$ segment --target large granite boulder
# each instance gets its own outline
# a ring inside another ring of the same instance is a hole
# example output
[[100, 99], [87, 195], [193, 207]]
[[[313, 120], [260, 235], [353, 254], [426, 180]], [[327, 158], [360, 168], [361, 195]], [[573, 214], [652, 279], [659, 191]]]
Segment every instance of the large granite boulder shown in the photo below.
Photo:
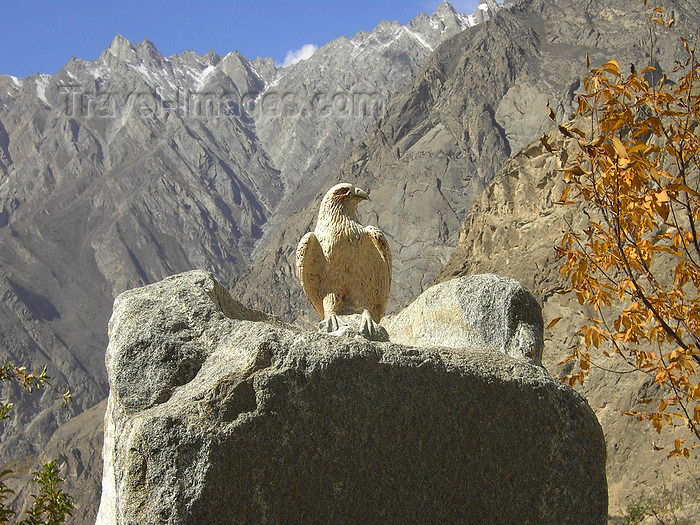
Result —
[[106, 361], [111, 389], [105, 421], [104, 479], [97, 524], [303, 523], [517, 523], [556, 524], [606, 523], [605, 445], [600, 426], [584, 399], [538, 366], [488, 349], [420, 348], [345, 338], [298, 329], [242, 307], [207, 273], [197, 270], [121, 294], [115, 302]]
[[422, 346], [444, 346], [456, 348], [478, 348], [498, 351], [515, 358], [524, 359], [536, 364], [541, 364], [544, 343], [543, 334], [543, 321], [540, 307], [533, 295], [520, 283], [513, 279], [492, 274], [483, 274], [460, 277], [432, 286], [398, 314], [383, 321], [390, 333], [391, 340], [398, 343]]

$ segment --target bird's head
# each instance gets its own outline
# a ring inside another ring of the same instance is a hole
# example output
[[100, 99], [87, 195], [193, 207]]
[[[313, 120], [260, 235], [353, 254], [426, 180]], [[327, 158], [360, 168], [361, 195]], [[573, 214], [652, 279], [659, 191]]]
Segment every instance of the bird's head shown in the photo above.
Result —
[[369, 195], [362, 190], [348, 183], [340, 183], [331, 188], [324, 197], [321, 204], [321, 210], [335, 211], [339, 211], [348, 216], [354, 218], [356, 206], [360, 201], [369, 199]]

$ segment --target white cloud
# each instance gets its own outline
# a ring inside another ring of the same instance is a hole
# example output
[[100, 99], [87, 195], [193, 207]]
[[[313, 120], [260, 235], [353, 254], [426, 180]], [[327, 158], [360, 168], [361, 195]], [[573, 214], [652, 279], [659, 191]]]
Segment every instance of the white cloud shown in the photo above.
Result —
[[307, 44], [296, 50], [289, 50], [281, 66], [284, 67], [294, 64], [302, 60], [305, 60], [312, 56], [313, 54], [318, 48], [315, 44]]

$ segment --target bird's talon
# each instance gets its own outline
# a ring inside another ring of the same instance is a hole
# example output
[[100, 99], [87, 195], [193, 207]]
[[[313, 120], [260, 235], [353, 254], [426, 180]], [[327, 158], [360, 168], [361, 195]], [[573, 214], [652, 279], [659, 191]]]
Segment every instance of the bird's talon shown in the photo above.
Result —
[[332, 333], [338, 331], [341, 327], [346, 325], [343, 323], [341, 323], [337, 315], [331, 315], [327, 318], [319, 322], [319, 332]]
[[374, 321], [368, 310], [364, 310], [362, 314], [362, 319], [360, 329], [360, 334], [367, 339], [371, 341], [388, 341], [389, 339], [386, 329]]

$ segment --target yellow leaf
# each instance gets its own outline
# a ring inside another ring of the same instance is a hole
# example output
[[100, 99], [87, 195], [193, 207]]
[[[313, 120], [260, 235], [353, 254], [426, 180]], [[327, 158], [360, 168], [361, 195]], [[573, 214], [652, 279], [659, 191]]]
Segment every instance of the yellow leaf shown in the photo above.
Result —
[[571, 132], [575, 133], [580, 136], [578, 137], [584, 138], [586, 137], [585, 133], [581, 130], [578, 128], [573, 126], [569, 128]]
[[661, 121], [658, 117], [650, 117], [649, 119], [649, 123], [652, 129], [652, 130], [656, 136], [661, 136], [663, 133], [663, 127]]
[[590, 357], [588, 353], [581, 355], [580, 364], [580, 366], [581, 370], [585, 371], [589, 370], [590, 366]]
[[556, 325], [562, 318], [563, 317], [558, 317], [554, 319], [548, 324], [547, 329], [550, 329]]
[[542, 135], [540, 140], [542, 145], [547, 151], [551, 153], [554, 151], [552, 147], [549, 143], [546, 135]]
[[639, 143], [633, 147], [628, 150], [628, 153], [632, 154], [637, 152], [646, 150], [648, 147], [647, 145], [643, 143]]
[[626, 159], [629, 159], [629, 157], [626, 149], [624, 145], [620, 140], [620, 139], [615, 136], [613, 136], [611, 140], [612, 140], [613, 145], [618, 155]]
[[558, 124], [558, 128], [560, 132], [568, 138], [573, 138], [573, 136], [565, 126], [559, 125]]
[[617, 76], [619, 76], [619, 65], [617, 61], [613, 59], [609, 61], [603, 65], [603, 70], [604, 70]]
[[566, 198], [572, 186], [567, 186], [564, 190], [561, 197], [558, 202], [559, 203], [563, 204], [567, 203]]
[[683, 191], [690, 194], [694, 197], [700, 197], [700, 194], [691, 188], [684, 184], [672, 183], [674, 184], [669, 184], [665, 186], [666, 189], [674, 191]]
[[558, 365], [563, 365], [573, 360], [577, 356], [573, 355], [570, 355], [564, 360], [558, 363]]
[[579, 97], [578, 102], [578, 113], [583, 115], [588, 108], [589, 104], [585, 98]]

